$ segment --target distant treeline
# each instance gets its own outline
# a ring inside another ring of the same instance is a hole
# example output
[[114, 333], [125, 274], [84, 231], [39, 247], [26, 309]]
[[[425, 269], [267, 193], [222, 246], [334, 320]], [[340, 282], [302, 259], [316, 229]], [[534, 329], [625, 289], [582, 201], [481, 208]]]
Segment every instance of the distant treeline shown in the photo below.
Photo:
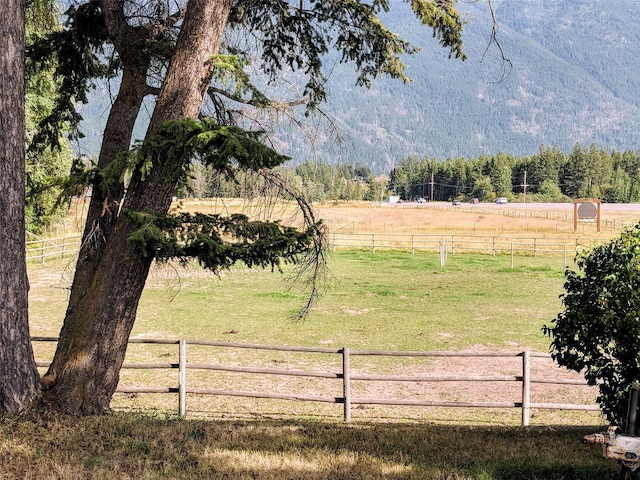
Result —
[[[571, 153], [565, 154], [556, 147], [541, 147], [538, 153], [524, 158], [517, 158], [502, 152], [492, 156], [482, 156], [476, 159], [455, 158], [444, 161], [413, 156], [401, 159], [388, 177], [374, 177], [368, 167], [360, 165], [331, 165], [327, 163], [308, 161], [296, 166], [283, 169], [279, 173], [311, 201], [369, 200], [382, 201], [392, 194], [408, 201], [420, 198], [435, 201], [467, 200], [475, 197], [482, 201], [491, 201], [498, 197], [506, 197], [512, 201], [526, 197], [526, 201], [560, 202], [578, 198], [597, 198], [610, 203], [640, 202], [640, 151], [609, 152], [594, 145], [586, 147], [576, 144]], [[226, 180], [197, 165], [192, 172], [192, 180], [182, 196], [211, 197], [242, 197], [259, 195], [265, 187], [260, 177], [252, 176], [233, 181]]]
[[441, 163], [436, 160], [412, 157], [401, 160], [391, 173], [389, 188], [402, 198], [407, 200], [419, 197], [436, 200], [444, 200], [477, 198], [481, 201], [502, 197], [513, 199], [527, 195], [527, 201], [566, 201], [577, 198], [598, 198], [605, 202], [616, 203], [640, 201], [640, 151], [609, 152], [594, 145], [586, 147], [576, 144], [571, 153], [565, 154], [556, 147], [541, 147], [537, 154], [522, 158], [517, 158], [501, 152], [493, 156], [482, 156], [476, 159], [454, 158]]
[[[299, 165], [278, 170], [279, 175], [287, 180], [292, 187], [303, 194], [306, 199], [312, 202], [361, 200], [374, 201], [383, 201], [389, 194], [388, 178], [375, 178], [368, 167], [342, 164], [338, 165], [331, 165], [327, 163], [312, 161], [307, 161]], [[269, 187], [259, 175], [241, 173], [235, 180], [229, 180], [212, 172], [202, 165], [195, 165], [191, 173], [191, 178], [185, 190], [179, 193], [183, 197], [253, 197], [269, 193]]]

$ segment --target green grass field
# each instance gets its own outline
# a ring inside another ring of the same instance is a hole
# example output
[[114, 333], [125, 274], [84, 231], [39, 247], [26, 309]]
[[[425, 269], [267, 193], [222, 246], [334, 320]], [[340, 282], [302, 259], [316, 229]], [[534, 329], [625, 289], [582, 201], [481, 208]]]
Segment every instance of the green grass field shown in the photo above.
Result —
[[[528, 349], [546, 352], [549, 341], [541, 333], [542, 325], [551, 321], [562, 308], [560, 297], [564, 280], [562, 262], [557, 259], [517, 257], [515, 268], [511, 269], [509, 256], [469, 255], [450, 256], [445, 266], [441, 268], [437, 254], [411, 254], [404, 252], [349, 252], [330, 253], [328, 279], [322, 297], [309, 317], [300, 323], [291, 320], [305, 300], [305, 292], [300, 288], [289, 289], [287, 273], [236, 268], [217, 276], [194, 265], [184, 268], [161, 264], [153, 269], [142, 299], [133, 335], [155, 335], [166, 338], [182, 338], [312, 346], [331, 345], [359, 348], [414, 350], [462, 350], [481, 345], [489, 349], [507, 350]], [[57, 335], [66, 308], [67, 288], [70, 283], [68, 260], [29, 265], [32, 290], [29, 297], [32, 335]]]
[[[531, 427], [519, 428], [519, 411], [502, 412], [459, 409], [371, 406], [354, 410], [352, 424], [342, 423], [340, 405], [315, 405], [302, 402], [216, 397], [192, 401], [191, 413], [210, 417], [176, 421], [177, 399], [159, 395], [115, 395], [116, 414], [106, 418], [70, 419], [34, 415], [19, 422], [7, 419], [0, 422], [0, 478], [46, 478], [57, 479], [96, 478], [364, 479], [503, 480], [512, 479], [616, 479], [617, 465], [601, 457], [600, 449], [581, 445], [581, 436], [605, 429], [603, 419], [595, 413], [535, 411]], [[546, 351], [549, 341], [541, 332], [542, 325], [551, 321], [560, 310], [564, 270], [559, 259], [518, 257], [512, 269], [510, 256], [453, 255], [442, 268], [437, 254], [346, 252], [330, 253], [328, 283], [319, 304], [303, 322], [291, 320], [305, 300], [305, 291], [287, 288], [287, 274], [236, 267], [218, 277], [195, 266], [156, 265], [152, 272], [141, 302], [133, 337], [196, 339], [335, 348], [398, 350], [427, 350]], [[64, 314], [72, 266], [68, 258], [40, 264], [29, 264], [31, 335], [57, 335]], [[131, 346], [129, 361], [165, 361], [176, 352], [166, 346], [150, 351]], [[483, 388], [493, 390], [492, 386], [470, 387], [439, 395], [455, 400], [478, 396]], [[252, 365], [289, 363], [285, 354], [265, 353], [250, 359]], [[123, 372], [123, 382], [157, 382], [153, 375]], [[254, 386], [276, 390], [293, 386], [281, 380], [257, 381]], [[240, 354], [218, 352], [214, 360], [227, 361]], [[386, 359], [375, 368], [402, 369]], [[412, 387], [399, 387], [391, 393], [413, 394]], [[236, 381], [221, 374], [214, 374], [222, 384]], [[42, 348], [39, 355], [50, 356], [53, 351]]]
[[[305, 300], [305, 291], [287, 288], [288, 273], [236, 268], [217, 276], [192, 265], [185, 268], [162, 264], [154, 267], [142, 299], [132, 337], [199, 340], [310, 347], [348, 348], [358, 350], [521, 352], [525, 350], [547, 352], [549, 341], [541, 332], [542, 325], [551, 321], [561, 308], [563, 269], [558, 259], [521, 257], [512, 268], [510, 256], [455, 255], [441, 268], [438, 255], [401, 252], [374, 253], [352, 251], [332, 253], [329, 258], [330, 273], [323, 295], [309, 317], [299, 322], [292, 319]], [[409, 375], [414, 374], [519, 375], [521, 360], [515, 357], [499, 364], [497, 360], [449, 360], [354, 357], [351, 368], [362, 373]], [[29, 265], [32, 280], [31, 321], [33, 336], [56, 336], [66, 307], [66, 261]], [[215, 415], [340, 418], [342, 414], [340, 405], [218, 397], [190, 400], [189, 412]], [[267, 368], [275, 366], [292, 369], [339, 371], [341, 361], [339, 355], [293, 354], [279, 352], [189, 347], [189, 361]], [[201, 387], [289, 393], [340, 396], [341, 382], [266, 376], [241, 377], [235, 373], [190, 372], [189, 385]], [[516, 425], [520, 423], [519, 411], [464, 410], [428, 408], [369, 406], [354, 411], [353, 419], [402, 419], [497, 425]], [[430, 385], [434, 399], [450, 401], [519, 401], [519, 384], [473, 385], [462, 383]], [[421, 399], [426, 385], [360, 383], [354, 396]], [[176, 400], [164, 395], [143, 394], [138, 396], [116, 395], [113, 407], [176, 413]], [[559, 387], [537, 391], [534, 401], [593, 404], [593, 390]], [[130, 346], [126, 362], [177, 362], [177, 346]], [[166, 371], [123, 370], [121, 385], [176, 386], [175, 374]], [[597, 414], [543, 410], [535, 413], [534, 424], [582, 424], [602, 421]], [[51, 344], [37, 344], [38, 359], [48, 361], [53, 353]], [[549, 362], [541, 374], [558, 370]]]

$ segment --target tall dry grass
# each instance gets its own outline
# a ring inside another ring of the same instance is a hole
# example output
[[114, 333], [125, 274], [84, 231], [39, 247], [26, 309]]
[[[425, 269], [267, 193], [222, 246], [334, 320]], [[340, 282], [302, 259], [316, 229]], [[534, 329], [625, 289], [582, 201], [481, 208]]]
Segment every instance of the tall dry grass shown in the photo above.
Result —
[[191, 420], [186, 421], [123, 414], [78, 419], [31, 412], [22, 418], [0, 420], [0, 478], [7, 480], [86, 480], [166, 479], [297, 480], [380, 480], [603, 480], [616, 478], [617, 465], [602, 458], [596, 449], [581, 445], [580, 438], [597, 427], [542, 427], [525, 429], [510, 427], [473, 427], [398, 423], [349, 425], [331, 422], [266, 420], [257, 421], [219, 420], [215, 421]]

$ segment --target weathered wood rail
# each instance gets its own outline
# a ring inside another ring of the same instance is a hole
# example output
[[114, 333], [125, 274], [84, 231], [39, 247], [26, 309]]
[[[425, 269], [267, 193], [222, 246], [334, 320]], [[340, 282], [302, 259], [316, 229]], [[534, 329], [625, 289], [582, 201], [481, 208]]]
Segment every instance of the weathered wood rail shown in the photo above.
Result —
[[[125, 363], [122, 369], [165, 370], [178, 370], [177, 385], [160, 386], [119, 385], [117, 392], [135, 394], [151, 393], [178, 394], [178, 413], [182, 417], [188, 414], [187, 399], [189, 394], [290, 400], [342, 404], [344, 421], [351, 421], [352, 405], [381, 405], [494, 409], [521, 409], [521, 425], [530, 425], [531, 409], [548, 409], [597, 411], [598, 407], [595, 402], [590, 404], [563, 402], [532, 401], [532, 389], [538, 385], [547, 384], [585, 387], [586, 383], [579, 375], [561, 378], [539, 368], [532, 368], [532, 359], [550, 359], [549, 354], [525, 351], [519, 352], [477, 352], [352, 350], [348, 347], [338, 348], [320, 348], [193, 340], [143, 339], [131, 339], [129, 344], [156, 344], [177, 346], [176, 361], [148, 363]], [[507, 400], [498, 398], [482, 401], [453, 401], [440, 399], [388, 398], [362, 395], [355, 387], [373, 382], [431, 384], [448, 382], [465, 383], [487, 382], [494, 383], [519, 383], [521, 393], [517, 399]], [[351, 367], [352, 360], [359, 357], [387, 357], [409, 359], [445, 358], [457, 360], [474, 359], [473, 365], [479, 365], [491, 358], [516, 359], [517, 371], [509, 374], [502, 373], [451, 375], [376, 373], [361, 372]], [[339, 368], [333, 371], [292, 368], [268, 368], [253, 365], [245, 366], [223, 364], [215, 361], [193, 363], [188, 360], [187, 349], [195, 346], [213, 349], [228, 349], [262, 351], [292, 352], [339, 356]], [[240, 390], [233, 388], [216, 388], [197, 385], [198, 381], [192, 381], [188, 374], [199, 370], [237, 373], [253, 379], [256, 375], [324, 379], [341, 382], [341, 395], [331, 395], [321, 392], [277, 392], [272, 389], [264, 390]], [[58, 342], [56, 337], [33, 337], [31, 342]], [[38, 360], [38, 367], [48, 368], [49, 362]]]
[[30, 240], [26, 242], [27, 260], [38, 260], [44, 263], [47, 258], [62, 258], [76, 254], [80, 248], [81, 234], [76, 234], [63, 237], [47, 238], [40, 238], [36, 240]]
[[521, 256], [540, 256], [563, 257], [566, 265], [567, 258], [572, 259], [579, 247], [586, 245], [592, 245], [594, 241], [590, 238], [576, 238], [522, 237], [499, 235], [462, 235], [416, 234], [369, 233], [354, 233], [334, 232], [329, 235], [330, 246], [334, 251], [339, 250], [357, 249], [368, 250], [372, 252], [387, 250], [401, 250], [413, 253], [418, 251], [429, 252], [440, 252], [444, 248], [448, 254], [478, 253], [482, 254], [495, 255], [507, 254]]

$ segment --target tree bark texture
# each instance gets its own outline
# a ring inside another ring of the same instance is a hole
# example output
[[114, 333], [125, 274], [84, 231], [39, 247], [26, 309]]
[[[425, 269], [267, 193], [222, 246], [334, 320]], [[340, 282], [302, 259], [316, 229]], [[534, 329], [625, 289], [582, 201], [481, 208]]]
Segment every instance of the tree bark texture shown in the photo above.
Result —
[[[116, 0], [103, 0], [103, 9], [105, 20], [105, 25], [114, 44], [119, 50], [119, 58], [123, 66], [119, 91], [110, 110], [103, 134], [103, 140], [97, 166], [102, 170], [115, 160], [119, 153], [128, 151], [132, 141], [134, 126], [144, 99], [150, 92], [147, 83], [147, 72], [150, 62], [152, 44], [148, 30], [144, 28], [133, 28], [127, 24], [121, 4]], [[115, 225], [125, 190], [123, 181], [99, 178], [92, 187], [92, 193], [71, 291], [68, 309], [72, 312], [88, 290], [106, 243]]]
[[[83, 239], [78, 256], [68, 307], [69, 312], [73, 312], [89, 288], [104, 249], [105, 244], [115, 225], [125, 190], [123, 182], [116, 181], [107, 183], [97, 182], [92, 186], [92, 193], [84, 229]], [[117, 154], [128, 150], [132, 140], [134, 125], [146, 93], [146, 71], [149, 63], [141, 57], [138, 62], [124, 61], [122, 80], [118, 94], [111, 108], [105, 127], [102, 145], [97, 166], [102, 170], [115, 160]]]
[[[46, 376], [50, 385], [47, 395], [48, 399], [68, 413], [77, 415], [98, 414], [108, 411], [111, 398], [116, 388], [130, 333], [134, 323], [138, 304], [152, 260], [151, 258], [139, 258], [129, 254], [127, 239], [136, 227], [124, 216], [118, 216], [94, 269], [87, 270], [88, 274], [83, 277], [81, 290], [71, 294], [74, 300], [67, 312], [54, 359]], [[213, 67], [211, 57], [219, 51], [222, 35], [230, 9], [230, 0], [189, 0], [177, 44], [152, 117], [147, 135], [152, 135], [158, 127], [166, 121], [184, 118], [196, 118], [200, 110], [206, 88], [211, 79]], [[176, 184], [163, 178], [161, 173], [165, 157], [161, 154], [153, 159], [153, 167], [146, 177], [142, 178], [139, 171], [134, 173], [126, 194], [123, 207], [135, 211], [147, 210], [165, 214], [170, 206]]]
[[24, 82], [25, 14], [24, 0], [4, 0], [0, 6], [0, 111], [0, 200], [0, 414], [17, 414], [29, 406], [39, 393], [40, 383], [31, 344], [28, 322], [28, 284], [26, 264], [24, 209], [25, 201], [25, 145]]

